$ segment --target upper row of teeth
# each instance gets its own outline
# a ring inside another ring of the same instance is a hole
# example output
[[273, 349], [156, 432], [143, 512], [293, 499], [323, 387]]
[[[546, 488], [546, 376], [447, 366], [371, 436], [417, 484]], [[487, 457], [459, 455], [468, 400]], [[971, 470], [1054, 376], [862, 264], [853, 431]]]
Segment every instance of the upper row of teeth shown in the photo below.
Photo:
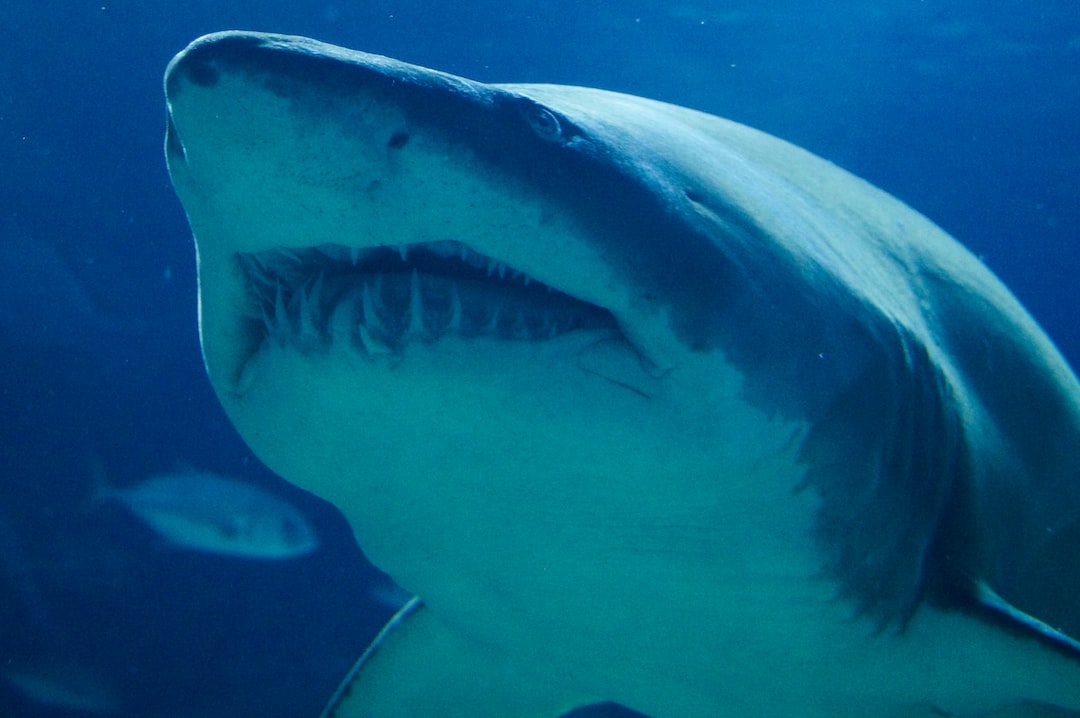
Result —
[[[520, 281], [527, 287], [532, 280], [528, 275], [512, 269], [503, 262], [474, 252], [461, 242], [450, 240], [441, 240], [423, 243], [425, 249], [439, 256], [446, 258], [456, 257], [471, 267], [485, 271], [488, 277], [498, 276], [501, 281], [508, 277], [512, 280]], [[388, 248], [397, 251], [402, 261], [407, 261], [409, 250], [413, 245], [406, 244], [371, 247], [349, 247], [333, 244], [325, 244], [315, 249], [331, 260], [340, 261], [349, 261], [354, 267], [381, 249]], [[286, 248], [279, 248], [278, 252], [301, 265], [305, 261], [296, 251]]]
[[[382, 317], [387, 311], [382, 303], [382, 275], [377, 275], [372, 282], [364, 282], [356, 288], [333, 309], [326, 324], [326, 334], [331, 340], [337, 335], [355, 335], [369, 355], [390, 353], [392, 349], [385, 339], [390, 330]], [[320, 273], [314, 281], [300, 288], [292, 301], [298, 302], [294, 312], [290, 312], [282, 288], [278, 286], [272, 307], [262, 306], [262, 320], [268, 334], [282, 347], [295, 336], [301, 346], [312, 346], [323, 336], [316, 324], [321, 314], [319, 308], [323, 302], [324, 276]], [[429, 338], [445, 333], [460, 332], [463, 326], [462, 302], [456, 282], [449, 285], [449, 306], [445, 321], [430, 327], [425, 322], [425, 306], [418, 273], [414, 269], [410, 278], [407, 311], [408, 321], [400, 339]], [[494, 334], [502, 320], [501, 309], [496, 305], [484, 326], [475, 328], [478, 333]], [[560, 320], [544, 312], [540, 336], [554, 337], [560, 330]], [[512, 327], [518, 337], [525, 338], [529, 336], [524, 313], [520, 309]], [[359, 307], [359, 316], [353, 316], [355, 307]]]

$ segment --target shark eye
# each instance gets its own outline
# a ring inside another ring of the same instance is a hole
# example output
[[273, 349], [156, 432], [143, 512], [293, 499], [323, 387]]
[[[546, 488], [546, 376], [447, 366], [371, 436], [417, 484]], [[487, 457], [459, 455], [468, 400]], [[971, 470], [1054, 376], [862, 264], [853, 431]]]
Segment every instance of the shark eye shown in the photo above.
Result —
[[563, 134], [563, 129], [557, 117], [544, 107], [535, 105], [525, 109], [525, 117], [531, 128], [541, 139], [551, 142], [561, 141]]

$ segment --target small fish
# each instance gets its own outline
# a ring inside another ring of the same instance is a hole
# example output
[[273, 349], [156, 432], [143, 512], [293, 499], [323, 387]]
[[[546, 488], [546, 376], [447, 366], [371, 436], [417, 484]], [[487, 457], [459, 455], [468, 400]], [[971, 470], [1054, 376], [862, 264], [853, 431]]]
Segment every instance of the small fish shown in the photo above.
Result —
[[128, 488], [109, 488], [99, 479], [99, 489], [94, 493], [97, 500], [117, 500], [168, 542], [180, 548], [248, 559], [273, 560], [291, 559], [313, 552], [319, 545], [318, 537], [306, 517], [289, 503], [257, 487], [226, 477], [206, 472], [187, 471], [155, 476]]
[[121, 702], [114, 690], [103, 678], [88, 668], [59, 659], [53, 663], [43, 663], [26, 666], [8, 659], [0, 668], [0, 674], [11, 686], [28, 699], [42, 706], [86, 714], [115, 714], [121, 707]]

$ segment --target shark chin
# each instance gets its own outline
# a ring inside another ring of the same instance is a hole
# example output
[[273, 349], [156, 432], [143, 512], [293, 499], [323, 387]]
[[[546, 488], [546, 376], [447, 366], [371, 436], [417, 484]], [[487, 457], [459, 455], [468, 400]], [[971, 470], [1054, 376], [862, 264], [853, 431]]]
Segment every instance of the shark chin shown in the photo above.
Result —
[[486, 84], [304, 38], [228, 31], [198, 39], [174, 59], [166, 72], [168, 167], [198, 245], [200, 333], [208, 375], [229, 417], [256, 455], [281, 476], [337, 505], [369, 558], [414, 596], [328, 700], [326, 716], [578, 716], [606, 710], [658, 718], [725, 715], [788, 716], [1050, 715], [1080, 707], [1080, 384], [1052, 344], [1002, 284], [954, 240], [912, 209], [831, 164], [778, 139], [704, 113], [618, 93], [557, 85]]

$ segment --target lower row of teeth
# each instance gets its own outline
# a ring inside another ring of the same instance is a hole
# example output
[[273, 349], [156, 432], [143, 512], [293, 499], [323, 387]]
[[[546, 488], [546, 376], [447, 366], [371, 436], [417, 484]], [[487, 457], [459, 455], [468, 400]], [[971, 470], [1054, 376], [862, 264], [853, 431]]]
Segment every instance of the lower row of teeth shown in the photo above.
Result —
[[533, 340], [550, 338], [580, 326], [584, 318], [558, 308], [541, 308], [527, 301], [502, 300], [469, 281], [420, 274], [414, 270], [410, 275], [375, 275], [359, 281], [353, 280], [331, 300], [322, 274], [293, 292], [289, 298], [278, 286], [272, 305], [264, 304], [261, 317], [267, 338], [281, 346], [289, 345], [311, 350], [345, 338], [371, 355], [394, 353], [410, 341], [434, 341], [446, 334], [457, 334], [468, 337], [491, 336], [506, 339]]

